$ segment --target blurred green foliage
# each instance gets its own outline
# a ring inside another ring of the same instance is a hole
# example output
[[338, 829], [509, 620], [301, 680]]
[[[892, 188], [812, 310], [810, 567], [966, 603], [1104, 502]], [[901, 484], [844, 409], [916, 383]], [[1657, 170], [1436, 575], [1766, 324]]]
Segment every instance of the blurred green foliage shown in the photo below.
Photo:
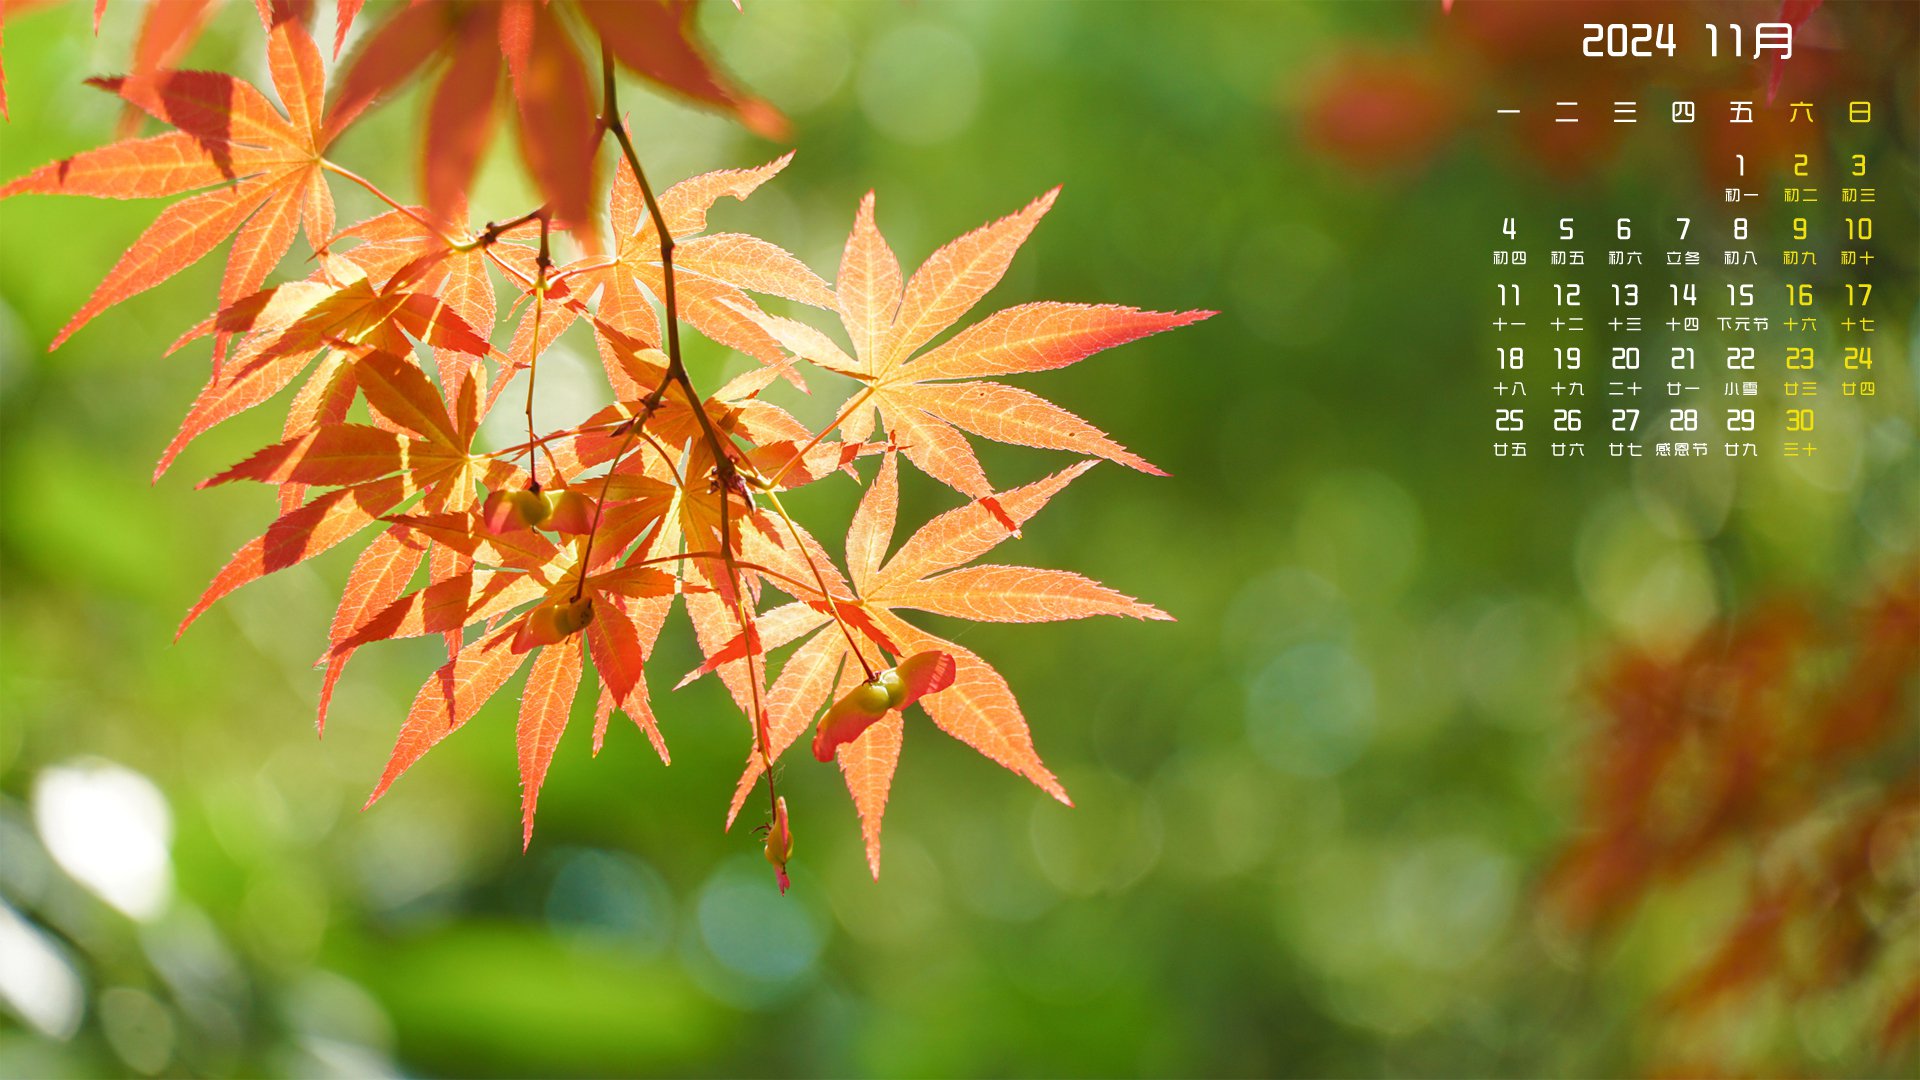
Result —
[[[1063, 182], [1066, 192], [994, 296], [1222, 309], [1223, 316], [1033, 382], [1175, 475], [1158, 481], [1103, 466], [1060, 496], [1008, 550], [1008, 561], [1073, 568], [1164, 607], [1182, 621], [958, 629], [1006, 674], [1077, 807], [1069, 811], [916, 720], [888, 817], [884, 877], [871, 882], [837, 772], [796, 762], [784, 774], [800, 837], [793, 893], [777, 897], [752, 836], [719, 829], [747, 732], [712, 681], [664, 693], [697, 659], [678, 621], [650, 667], [674, 765], [663, 769], [634, 729], [615, 726], [598, 761], [578, 727], [559, 746], [530, 854], [520, 853], [509, 693], [417, 767], [374, 812], [357, 811], [437, 645], [416, 640], [366, 651], [342, 687], [324, 743], [311, 736], [316, 654], [351, 555], [344, 549], [242, 590], [174, 645], [176, 620], [229, 553], [270, 520], [270, 492], [189, 484], [279, 436], [269, 409], [222, 426], [155, 487], [149, 468], [204, 376], [205, 347], [160, 356], [214, 295], [214, 260], [120, 307], [51, 356], [44, 345], [155, 211], [152, 204], [37, 198], [0, 201], [0, 539], [5, 607], [0, 629], [0, 949], [42, 933], [77, 974], [78, 1029], [50, 1039], [24, 1021], [0, 1029], [0, 1073], [114, 1074], [1621, 1074], [1655, 1056], [1643, 1026], [1661, 988], [1725, 929], [1738, 883], [1695, 881], [1596, 944], [1560, 937], [1535, 917], [1539, 878], [1573, 820], [1593, 715], [1585, 680], [1616, 643], [1672, 644], [1761, 595], [1792, 590], [1838, 612], [1914, 555], [1913, 205], [1885, 201], [1883, 396], [1850, 407], [1824, 458], [1750, 465], [1492, 460], [1487, 257], [1502, 215], [1599, 214], [1616, 205], [1711, 204], [1712, 184], [1645, 125], [1614, 152], [1568, 168], [1477, 122], [1496, 94], [1452, 63], [1440, 4], [758, 3], [704, 15], [721, 57], [796, 120], [796, 163], [719, 223], [772, 238], [830, 277], [859, 195], [877, 188], [881, 224], [909, 267], [940, 242]], [[0, 177], [109, 140], [118, 109], [78, 80], [125, 63], [136, 12], [114, 5], [96, 40], [78, 3], [10, 18]], [[74, 883], [43, 848], [55, 777], [109, 823], [100, 792], [142, 790], [105, 761], [151, 779], [169, 810], [168, 889], [135, 920]], [[1362, 166], [1304, 136], [1350, 57], [1432, 72], [1433, 132]], [[767, 160], [783, 149], [637, 89], [624, 95], [648, 170], [661, 180]], [[1831, 1012], [1743, 1036], [1816, 1073], [1893, 1072], [1844, 1013]], [[413, 190], [420, 95], [409, 92], [354, 129], [333, 153], [393, 191]], [[188, 62], [264, 80], [257, 22], [241, 3], [223, 9]], [[557, 417], [589, 404], [591, 344], [566, 338], [540, 402]], [[520, 213], [533, 200], [502, 141], [477, 190], [475, 219]], [[1883, 129], [1891, 193], [1913, 191], [1913, 112], [1896, 106]], [[849, 514], [856, 489], [829, 481], [790, 500], [824, 538]], [[987, 448], [988, 472], [1008, 485], [1063, 466], [1058, 456]], [[908, 486], [906, 522], [950, 505], [931, 486]], [[707, 388], [741, 361], [707, 348], [694, 363]], [[343, 224], [374, 212], [371, 199], [337, 184]], [[836, 398], [794, 404], [814, 424]]]

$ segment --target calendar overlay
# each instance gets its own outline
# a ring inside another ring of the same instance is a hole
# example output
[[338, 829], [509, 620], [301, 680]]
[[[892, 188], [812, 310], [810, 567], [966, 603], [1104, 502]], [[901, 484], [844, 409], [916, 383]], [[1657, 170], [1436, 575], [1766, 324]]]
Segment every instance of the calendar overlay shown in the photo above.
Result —
[[[1817, 456], [1824, 433], [1872, 424], [1879, 397], [1888, 392], [1887, 364], [1905, 362], [1906, 346], [1874, 279], [1886, 253], [1914, 248], [1908, 166], [1873, 143], [1874, 125], [1887, 122], [1887, 103], [1870, 100], [1808, 101], [1784, 94], [1769, 102], [1763, 86], [1750, 95], [1691, 99], [1612, 96], [1505, 103], [1495, 108], [1492, 123], [1637, 125], [1633, 135], [1709, 149], [1721, 186], [1693, 185], [1687, 202], [1669, 196], [1595, 212], [1589, 199], [1566, 209], [1518, 213], [1488, 222], [1492, 303], [1487, 323], [1494, 456], [1504, 458], [1741, 458]], [[1624, 55], [1633, 47], [1673, 50], [1671, 29], [1641, 24], [1587, 24], [1586, 56]], [[1792, 27], [1711, 27], [1716, 54], [1732, 46], [1743, 59], [1791, 59]]]

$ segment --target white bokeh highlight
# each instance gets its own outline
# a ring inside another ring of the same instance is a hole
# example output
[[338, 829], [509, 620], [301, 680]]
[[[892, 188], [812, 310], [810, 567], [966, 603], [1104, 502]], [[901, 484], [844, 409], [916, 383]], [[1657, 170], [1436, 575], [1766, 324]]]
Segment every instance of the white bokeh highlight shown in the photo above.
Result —
[[32, 796], [33, 819], [43, 844], [63, 871], [105, 902], [136, 920], [148, 921], [163, 913], [172, 897], [173, 877], [170, 856], [172, 825], [168, 804], [159, 789], [143, 775], [110, 761], [86, 760], [49, 767], [37, 777]]

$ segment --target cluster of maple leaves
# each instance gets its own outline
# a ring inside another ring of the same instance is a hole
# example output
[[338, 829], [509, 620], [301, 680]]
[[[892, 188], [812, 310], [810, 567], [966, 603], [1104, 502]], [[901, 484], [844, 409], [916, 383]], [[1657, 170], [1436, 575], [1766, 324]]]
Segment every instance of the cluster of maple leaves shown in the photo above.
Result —
[[[877, 227], [873, 195], [862, 201], [832, 284], [781, 248], [751, 235], [709, 232], [707, 213], [722, 196], [744, 200], [790, 160], [691, 177], [655, 195], [617, 111], [615, 63], [772, 133], [779, 114], [729, 84], [692, 41], [689, 2], [417, 4], [396, 12], [350, 55], [330, 101], [306, 3], [258, 3], [277, 108], [263, 91], [231, 75], [164, 67], [205, 16], [203, 2], [152, 6], [162, 37], [127, 76], [89, 81], [173, 129], [79, 154], [5, 184], [0, 195], [59, 194], [120, 198], [187, 195], [161, 212], [52, 343], [233, 239], [214, 312], [174, 345], [213, 336], [212, 373], [154, 474], [211, 427], [293, 388], [281, 440], [204, 482], [275, 485], [281, 514], [220, 570], [180, 630], [232, 590], [367, 533], [328, 633], [319, 721], [351, 656], [375, 641], [440, 634], [449, 657], [418, 691], [369, 804], [529, 664], [516, 731], [528, 842], [541, 785], [582, 683], [591, 676], [596, 754], [614, 711], [628, 715], [667, 760], [644, 670], [678, 597], [707, 661], [687, 678], [715, 672], [749, 721], [751, 749], [727, 819], [730, 826], [764, 776], [770, 816], [766, 848], [784, 890], [794, 834], [772, 767], [819, 717], [813, 752], [843, 771], [877, 876], [881, 822], [906, 726], [901, 710], [917, 702], [936, 726], [1066, 802], [1066, 793], [1037, 755], [1015, 695], [986, 660], [903, 619], [907, 609], [975, 620], [1029, 623], [1109, 614], [1163, 620], [1160, 610], [1067, 571], [976, 563], [1098, 459], [1160, 471], [1073, 414], [994, 377], [1045, 370], [1212, 314], [1039, 302], [1002, 310], [933, 345], [993, 288], [1056, 194], [946, 244], [907, 278]], [[423, 206], [404, 205], [324, 155], [332, 139], [383, 94], [442, 55], [424, 126]], [[470, 228], [462, 208], [505, 71], [525, 163], [547, 203], [516, 219]], [[566, 328], [584, 321], [597, 343], [612, 402], [569, 428], [532, 431], [532, 397], [540, 356]], [[781, 492], [856, 469], [865, 456], [879, 461], [847, 531], [844, 571], [780, 501]], [[1032, 485], [996, 490], [965, 436], [1076, 453], [1086, 459]], [[893, 551], [900, 456], [968, 499], [928, 522]], [[816, 432], [760, 394], [778, 379], [805, 388], [808, 367], [852, 386], [830, 425]], [[700, 395], [680, 357], [680, 323], [761, 363], [710, 395]], [[520, 373], [526, 373], [526, 442], [485, 452], [473, 445], [480, 424]], [[337, 230], [330, 183], [360, 183], [391, 209]], [[836, 316], [847, 338], [762, 310], [753, 295], [778, 296]], [[309, 277], [261, 288], [302, 230], [315, 256]], [[579, 41], [599, 43], [602, 93], [596, 103]], [[563, 229], [582, 253], [569, 263], [552, 258]], [[360, 4], [340, 3], [336, 53]], [[598, 176], [607, 157], [617, 162], [603, 201]], [[793, 645], [774, 676], [768, 660]]]
[[1920, 793], [1913, 757], [1913, 659], [1920, 650], [1920, 578], [1910, 573], [1882, 584], [1850, 617], [1841, 633], [1830, 633], [1803, 603], [1781, 598], [1704, 631], [1693, 646], [1660, 656], [1634, 650], [1617, 655], [1596, 686], [1605, 721], [1591, 755], [1581, 833], [1560, 855], [1546, 882], [1552, 909], [1575, 930], [1601, 929], [1619, 922], [1655, 891], [1737, 861], [1747, 864], [1748, 892], [1729, 930], [1666, 992], [1661, 1013], [1676, 1043], [1695, 1047], [1670, 1065], [1673, 1075], [1795, 1071], [1792, 1061], [1702, 1061], [1700, 1035], [1717, 1009], [1742, 1008], [1769, 991], [1796, 1008], [1824, 998], [1848, 1000], [1876, 1030], [1878, 1048], [1889, 1060], [1920, 1041], [1920, 978], [1910, 962], [1920, 944]]

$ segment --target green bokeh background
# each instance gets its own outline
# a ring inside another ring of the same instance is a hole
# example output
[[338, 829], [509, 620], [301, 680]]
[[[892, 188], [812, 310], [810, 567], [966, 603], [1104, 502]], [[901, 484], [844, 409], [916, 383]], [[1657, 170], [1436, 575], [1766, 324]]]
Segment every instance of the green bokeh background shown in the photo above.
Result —
[[[120, 306], [50, 355], [45, 345], [156, 211], [153, 203], [34, 197], [0, 201], [0, 538], [5, 604], [0, 630], [0, 898], [57, 937], [84, 984], [85, 1020], [66, 1041], [0, 1017], [0, 1070], [12, 1074], [1303, 1074], [1615, 1074], [1644, 1067], [1657, 992], [1718, 939], [1740, 886], [1716, 879], [1660, 898], [1596, 944], [1559, 938], [1536, 915], [1540, 875], [1571, 829], [1593, 718], [1585, 680], [1619, 642], [1668, 647], [1761, 597], [1792, 591], [1841, 612], [1914, 554], [1913, 203], [1882, 201], [1883, 396], [1833, 407], [1824, 457], [1752, 463], [1496, 462], [1490, 453], [1490, 252], [1502, 215], [1602, 214], [1619, 205], [1713, 204], [1716, 189], [1649, 124], [1592, 164], [1569, 167], [1476, 120], [1527, 84], [1482, 77], [1451, 52], [1439, 4], [754, 3], [704, 13], [720, 56], [795, 119], [795, 163], [716, 225], [769, 237], [830, 278], [859, 196], [876, 188], [881, 226], [909, 268], [943, 241], [1062, 183], [1065, 191], [990, 302], [1056, 299], [1223, 311], [1211, 321], [1025, 381], [1172, 472], [1159, 480], [1103, 464], [1056, 499], [997, 559], [1074, 569], [1166, 608], [1180, 622], [948, 627], [1005, 673], [1077, 808], [1069, 810], [915, 719], [887, 818], [884, 877], [872, 882], [836, 771], [796, 762], [784, 774], [800, 831], [793, 893], [778, 897], [751, 835], [719, 828], [747, 735], [712, 681], [666, 692], [697, 658], [677, 617], [650, 669], [673, 765], [664, 769], [629, 725], [593, 760], [582, 724], [560, 743], [530, 853], [520, 852], [510, 692], [430, 755], [372, 812], [358, 810], [437, 646], [418, 640], [365, 650], [342, 686], [324, 742], [311, 729], [319, 650], [352, 546], [241, 590], [173, 644], [175, 624], [214, 570], [272, 516], [270, 491], [190, 485], [278, 436], [271, 408], [222, 425], [155, 486], [148, 472], [205, 375], [205, 344], [162, 358], [216, 290], [218, 259]], [[164, 795], [171, 819], [171, 902], [135, 922], [62, 875], [37, 839], [33, 794], [48, 772], [107, 761], [145, 775]], [[5, 26], [10, 123], [0, 130], [0, 178], [110, 140], [116, 103], [77, 80], [124, 66], [138, 12], [116, 3], [96, 40], [81, 4], [27, 12]], [[1319, 147], [1307, 118], [1356, 55], [1438, 73], [1443, 138], [1374, 168]], [[624, 96], [648, 171], [661, 180], [765, 161], [784, 149], [632, 86]], [[1746, 1036], [1817, 1072], [1886, 1071], [1845, 1009], [1792, 1023], [1758, 1010]], [[330, 154], [398, 193], [414, 190], [418, 88], [359, 124]], [[1912, 53], [1885, 74], [1884, 194], [1913, 191]], [[187, 59], [267, 84], [251, 5], [226, 6]], [[556, 425], [594, 405], [591, 343], [569, 337], [542, 376], [541, 412]], [[534, 202], [502, 137], [476, 192], [476, 218], [516, 214]], [[792, 499], [816, 533], [837, 538], [858, 492], [833, 480]], [[1069, 464], [1065, 456], [993, 446], [982, 457], [998, 484], [1024, 482]], [[902, 521], [918, 523], [953, 499], [912, 477]], [[701, 348], [695, 377], [711, 388], [743, 361]], [[841, 392], [827, 374], [817, 399], [789, 403], [820, 424]], [[375, 211], [371, 198], [336, 183], [343, 225]]]

